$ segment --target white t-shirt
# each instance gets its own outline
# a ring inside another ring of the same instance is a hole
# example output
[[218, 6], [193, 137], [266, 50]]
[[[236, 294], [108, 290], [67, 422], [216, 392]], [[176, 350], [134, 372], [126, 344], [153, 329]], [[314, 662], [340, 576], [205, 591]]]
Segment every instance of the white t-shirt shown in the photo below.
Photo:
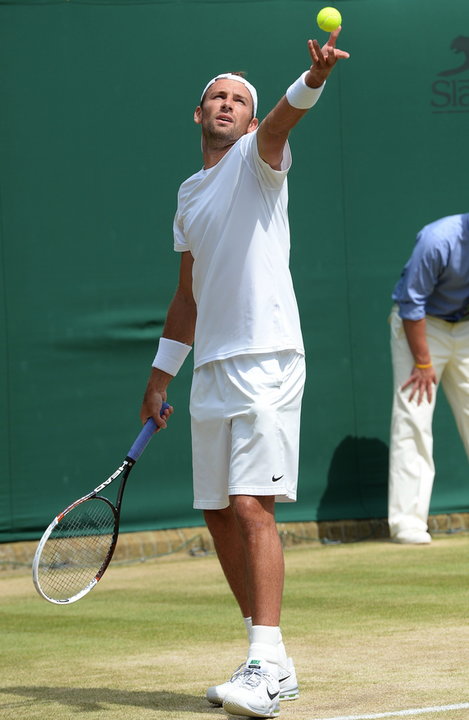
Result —
[[291, 165], [290, 148], [286, 145], [281, 171], [274, 170], [258, 156], [257, 131], [243, 136], [213, 168], [201, 170], [181, 184], [178, 195], [178, 207], [174, 223], [174, 249], [179, 252], [190, 251], [193, 257], [193, 293], [197, 308], [197, 316], [194, 346], [194, 367], [232, 356], [292, 349], [304, 353], [298, 309], [289, 268], [290, 238], [287, 211], [288, 198], [287, 173]]

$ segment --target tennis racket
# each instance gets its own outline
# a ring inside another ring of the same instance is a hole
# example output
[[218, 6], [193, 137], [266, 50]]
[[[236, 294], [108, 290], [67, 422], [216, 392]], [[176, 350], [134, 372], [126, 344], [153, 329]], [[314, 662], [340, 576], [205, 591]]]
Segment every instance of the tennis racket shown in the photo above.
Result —
[[[157, 428], [153, 419], [149, 418], [143, 427], [122, 463], [111, 476], [88, 494], [75, 501], [55, 517], [44, 533], [38, 545], [33, 562], [33, 581], [36, 589], [43, 598], [55, 604], [67, 604], [77, 601], [93, 589], [108, 567], [116, 547], [119, 530], [121, 504], [126, 483], [131, 470], [145, 449]], [[100, 493], [118, 478], [121, 478], [115, 504]], [[163, 403], [161, 414], [169, 407], [168, 403]]]

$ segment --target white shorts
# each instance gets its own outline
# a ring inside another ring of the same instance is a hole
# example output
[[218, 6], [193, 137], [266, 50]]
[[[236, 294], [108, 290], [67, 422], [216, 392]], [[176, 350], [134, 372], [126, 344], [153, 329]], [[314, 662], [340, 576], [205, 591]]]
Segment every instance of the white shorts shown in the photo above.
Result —
[[205, 364], [195, 370], [192, 385], [190, 407], [191, 414], [194, 493], [194, 509], [221, 509], [229, 506], [229, 495], [274, 496], [277, 501], [290, 502], [296, 501], [298, 470], [301, 403], [305, 378], [305, 358], [295, 351], [289, 351], [238, 356]]

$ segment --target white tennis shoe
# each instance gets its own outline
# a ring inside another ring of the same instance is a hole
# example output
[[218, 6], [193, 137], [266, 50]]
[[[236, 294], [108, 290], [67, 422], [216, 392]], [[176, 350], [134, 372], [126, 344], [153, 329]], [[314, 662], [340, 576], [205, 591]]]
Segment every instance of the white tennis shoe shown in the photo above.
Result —
[[274, 718], [278, 716], [280, 711], [280, 691], [279, 680], [270, 673], [268, 664], [263, 659], [249, 658], [244, 668], [227, 693], [223, 702], [223, 710], [229, 714], [251, 717], [268, 718]]
[[[287, 658], [287, 667], [279, 667], [279, 686], [280, 692], [279, 701], [293, 700], [299, 697], [299, 691], [296, 673], [292, 658]], [[207, 688], [206, 699], [211, 703], [218, 706], [222, 706], [224, 700], [229, 691], [241, 681], [243, 673], [246, 669], [246, 663], [242, 663], [235, 671], [229, 680], [221, 684]]]
[[427, 532], [423, 530], [403, 530], [396, 533], [392, 538], [393, 542], [404, 544], [430, 544], [432, 541], [431, 535]]

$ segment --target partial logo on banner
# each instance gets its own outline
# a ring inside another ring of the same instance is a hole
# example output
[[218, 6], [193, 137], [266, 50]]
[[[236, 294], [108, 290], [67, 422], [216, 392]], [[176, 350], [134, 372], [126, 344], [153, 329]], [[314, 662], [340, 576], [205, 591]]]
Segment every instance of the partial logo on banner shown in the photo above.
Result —
[[460, 57], [461, 62], [454, 67], [447, 67], [438, 73], [436, 78], [432, 84], [432, 96], [431, 103], [434, 113], [469, 113], [469, 37], [461, 35], [453, 39], [449, 48]]

